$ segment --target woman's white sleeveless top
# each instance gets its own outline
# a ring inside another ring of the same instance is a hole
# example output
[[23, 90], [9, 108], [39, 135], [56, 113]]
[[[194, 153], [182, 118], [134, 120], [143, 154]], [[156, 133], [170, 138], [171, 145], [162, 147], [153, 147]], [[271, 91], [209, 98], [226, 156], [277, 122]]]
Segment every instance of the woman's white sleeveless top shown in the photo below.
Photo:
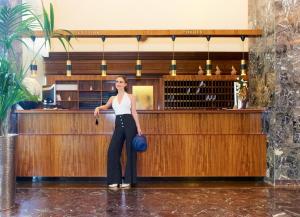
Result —
[[116, 115], [129, 114], [131, 114], [131, 100], [127, 93], [124, 93], [123, 97], [120, 103], [118, 102], [118, 98], [119, 97], [115, 96], [112, 103], [112, 107], [114, 110]]

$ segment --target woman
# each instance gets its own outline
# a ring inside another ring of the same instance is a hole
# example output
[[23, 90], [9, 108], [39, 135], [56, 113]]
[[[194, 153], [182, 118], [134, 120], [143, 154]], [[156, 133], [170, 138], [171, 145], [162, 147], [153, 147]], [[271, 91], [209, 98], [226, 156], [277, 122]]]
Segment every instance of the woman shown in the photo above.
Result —
[[[115, 124], [115, 128], [108, 150], [107, 173], [107, 180], [109, 188], [116, 188], [119, 186], [122, 188], [129, 188], [132, 184], [136, 184], [136, 162], [137, 154], [132, 148], [131, 144], [133, 139], [137, 133], [140, 135], [142, 134], [136, 110], [136, 101], [134, 96], [127, 93], [127, 78], [122, 75], [117, 76], [115, 86], [118, 92], [116, 96], [112, 96], [105, 105], [100, 106], [95, 109], [94, 113], [95, 117], [99, 115], [100, 110], [107, 110], [112, 106], [115, 112], [116, 116]], [[124, 140], [126, 140], [126, 150], [127, 158], [124, 182], [122, 184], [122, 173], [120, 159]]]

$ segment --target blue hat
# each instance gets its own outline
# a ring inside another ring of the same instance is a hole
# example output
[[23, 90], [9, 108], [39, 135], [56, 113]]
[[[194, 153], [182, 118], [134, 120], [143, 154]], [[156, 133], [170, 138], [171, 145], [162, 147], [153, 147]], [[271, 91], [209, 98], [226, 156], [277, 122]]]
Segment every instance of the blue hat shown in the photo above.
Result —
[[132, 145], [133, 149], [138, 152], [141, 152], [146, 151], [147, 147], [147, 144], [146, 137], [142, 135], [141, 136], [137, 135], [133, 138]]

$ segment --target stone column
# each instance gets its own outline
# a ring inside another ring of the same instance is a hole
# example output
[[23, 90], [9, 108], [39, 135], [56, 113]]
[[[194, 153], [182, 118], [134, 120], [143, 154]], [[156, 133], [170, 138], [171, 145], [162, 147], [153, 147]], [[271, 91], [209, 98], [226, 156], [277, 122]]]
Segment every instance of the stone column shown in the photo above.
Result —
[[256, 39], [250, 40], [249, 47], [249, 67], [250, 79], [251, 105], [257, 107], [267, 107], [267, 123], [265, 131], [268, 137], [267, 176], [266, 180], [274, 184], [299, 183], [300, 177], [300, 96], [300, 11], [300, 0], [249, 0], [249, 28], [259, 28], [263, 29], [263, 37]]

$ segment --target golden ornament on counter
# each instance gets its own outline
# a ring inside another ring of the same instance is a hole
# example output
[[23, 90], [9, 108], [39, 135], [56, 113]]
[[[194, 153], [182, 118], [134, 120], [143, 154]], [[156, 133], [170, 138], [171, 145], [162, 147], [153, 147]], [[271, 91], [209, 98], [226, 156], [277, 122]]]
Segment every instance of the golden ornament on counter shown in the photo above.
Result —
[[237, 72], [234, 66], [230, 67], [232, 68], [231, 73], [231, 75], [236, 75], [237, 73]]
[[198, 75], [204, 75], [204, 72], [200, 64], [199, 67]]
[[217, 64], [215, 74], [218, 75], [220, 75], [222, 72]]

